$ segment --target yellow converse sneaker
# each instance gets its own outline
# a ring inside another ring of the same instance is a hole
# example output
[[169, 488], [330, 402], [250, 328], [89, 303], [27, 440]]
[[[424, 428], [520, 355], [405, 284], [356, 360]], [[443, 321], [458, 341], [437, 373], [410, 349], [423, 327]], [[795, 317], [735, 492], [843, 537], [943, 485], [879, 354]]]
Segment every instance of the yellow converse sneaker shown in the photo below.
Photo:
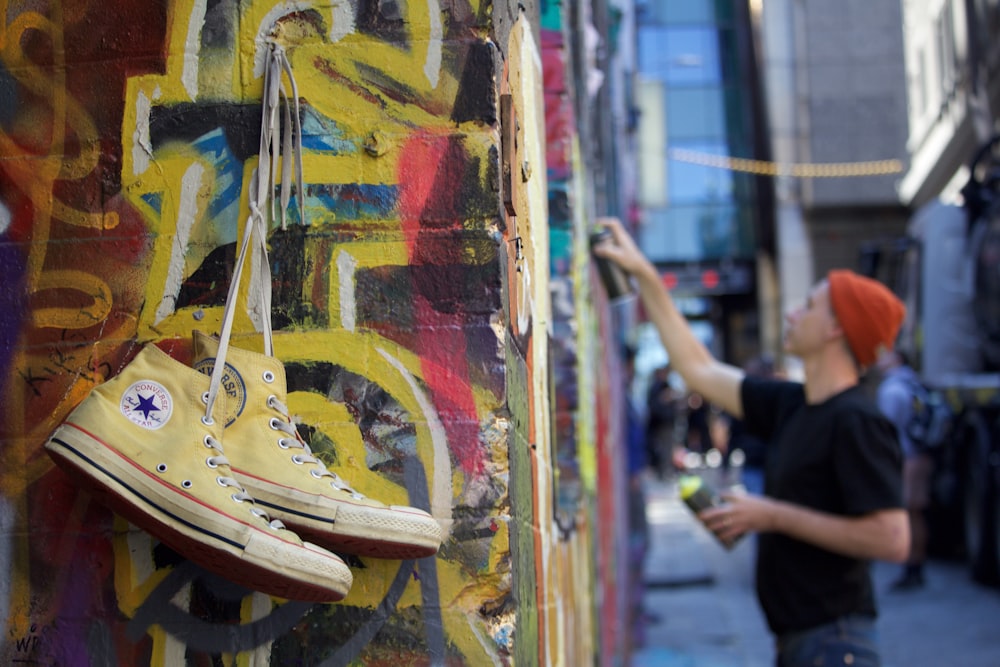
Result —
[[[346, 595], [352, 583], [352, 572], [339, 557], [315, 545], [304, 543], [278, 521], [271, 521], [234, 478], [220, 444], [224, 423], [212, 420], [207, 406], [211, 379], [168, 355], [150, 343], [116, 376], [93, 390], [46, 442], [45, 449], [57, 463], [115, 511], [198, 565], [245, 587], [279, 597], [310, 601], [337, 601]], [[214, 408], [216, 414], [224, 413], [224, 401]]]
[[[442, 539], [441, 527], [429, 513], [412, 507], [387, 505], [359, 494], [315, 457], [299, 435], [288, 413], [286, 382], [283, 364], [277, 358], [229, 346], [226, 354], [223, 386], [230, 392], [225, 438], [233, 472], [261, 506], [301, 535], [331, 550], [381, 558], [410, 559], [436, 554]], [[193, 367], [206, 373], [213, 372], [219, 342], [210, 336], [194, 332]]]

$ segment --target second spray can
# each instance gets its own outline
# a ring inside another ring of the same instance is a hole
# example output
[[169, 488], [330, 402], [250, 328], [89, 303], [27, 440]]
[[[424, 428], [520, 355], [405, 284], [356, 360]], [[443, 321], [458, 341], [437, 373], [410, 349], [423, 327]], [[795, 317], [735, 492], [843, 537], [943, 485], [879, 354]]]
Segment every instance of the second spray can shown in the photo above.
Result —
[[[723, 502], [717, 492], [706, 482], [701, 477], [694, 475], [685, 475], [679, 478], [680, 497], [695, 515], [706, 509], [718, 506]], [[741, 538], [730, 540], [718, 540], [725, 548], [732, 549]]]

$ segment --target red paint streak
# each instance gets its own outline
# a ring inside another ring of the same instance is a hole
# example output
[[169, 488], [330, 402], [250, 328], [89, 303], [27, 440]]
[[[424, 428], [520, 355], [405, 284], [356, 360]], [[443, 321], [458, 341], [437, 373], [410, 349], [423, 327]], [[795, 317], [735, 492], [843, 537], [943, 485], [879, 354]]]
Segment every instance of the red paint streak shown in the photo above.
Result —
[[570, 155], [575, 129], [573, 99], [566, 82], [567, 65], [566, 60], [566, 51], [561, 34], [557, 31], [542, 30], [542, 56], [544, 77], [543, 81], [546, 135], [546, 164], [550, 177], [560, 180], [568, 179], [570, 171]]
[[[624, 503], [628, 493], [624, 459], [625, 453], [622, 444], [626, 436], [624, 393], [619, 387], [624, 377], [624, 371], [616, 354], [608, 354], [597, 361], [596, 385], [597, 467], [597, 488], [603, 491], [596, 496], [598, 522], [595, 531], [598, 576], [596, 578], [603, 590], [599, 598], [603, 601], [599, 612], [602, 664], [613, 664], [615, 655], [621, 655], [625, 645], [625, 599], [628, 559], [627, 515]], [[603, 341], [615, 341], [610, 318], [606, 312], [599, 322], [599, 339]]]
[[[467, 161], [448, 135], [416, 134], [403, 146], [398, 176], [400, 187], [399, 205], [402, 230], [408, 247], [410, 263], [414, 265], [458, 263], [460, 256], [462, 222], [458, 214], [461, 198], [459, 188]], [[466, 473], [480, 475], [484, 468], [483, 455], [479, 446], [479, 421], [472, 393], [467, 363], [468, 357], [464, 326], [466, 319], [460, 303], [450, 312], [438, 311], [426, 297], [415, 289], [413, 308], [419, 328], [415, 336], [415, 350], [421, 359], [422, 374], [440, 414], [450, 447], [459, 465]]]
[[312, 63], [316, 70], [322, 73], [332, 81], [345, 86], [350, 92], [371, 105], [383, 109], [386, 107], [384, 100], [371, 93], [368, 88], [359, 85], [337, 71], [328, 59], [318, 56], [313, 59]]

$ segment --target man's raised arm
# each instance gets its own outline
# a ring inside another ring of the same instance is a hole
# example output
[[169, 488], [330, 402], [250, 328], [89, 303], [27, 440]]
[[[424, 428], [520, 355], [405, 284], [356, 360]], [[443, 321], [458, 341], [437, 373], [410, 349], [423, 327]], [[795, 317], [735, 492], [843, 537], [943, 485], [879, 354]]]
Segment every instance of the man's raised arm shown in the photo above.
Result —
[[635, 278], [648, 316], [655, 326], [668, 353], [672, 367], [682, 376], [689, 389], [703, 395], [708, 401], [717, 405], [730, 414], [738, 418], [743, 416], [740, 388], [744, 375], [742, 369], [717, 361], [695, 335], [685, 317], [680, 313], [654, 265], [648, 260], [616, 218], [601, 218], [596, 222], [612, 231], [613, 240], [595, 246], [594, 253], [613, 261]]

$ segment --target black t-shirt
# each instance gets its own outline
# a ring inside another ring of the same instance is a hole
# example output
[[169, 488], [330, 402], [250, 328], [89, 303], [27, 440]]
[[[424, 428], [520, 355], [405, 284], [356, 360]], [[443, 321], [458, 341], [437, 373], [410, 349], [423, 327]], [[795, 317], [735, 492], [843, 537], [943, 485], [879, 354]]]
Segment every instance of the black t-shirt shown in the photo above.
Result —
[[[765, 476], [765, 493], [770, 497], [828, 513], [858, 517], [877, 510], [902, 507], [901, 451], [893, 426], [856, 386], [815, 405], [807, 405], [802, 384], [747, 377], [741, 387], [746, 428], [769, 443]], [[758, 542], [757, 593], [771, 630], [777, 634], [808, 629], [848, 614], [877, 615], [868, 561], [838, 555], [779, 533], [760, 533]]]
[[757, 436], [749, 433], [741, 419], [729, 418], [729, 454], [735, 449], [741, 449], [745, 455], [744, 467], [762, 469], [766, 459], [766, 443]]

